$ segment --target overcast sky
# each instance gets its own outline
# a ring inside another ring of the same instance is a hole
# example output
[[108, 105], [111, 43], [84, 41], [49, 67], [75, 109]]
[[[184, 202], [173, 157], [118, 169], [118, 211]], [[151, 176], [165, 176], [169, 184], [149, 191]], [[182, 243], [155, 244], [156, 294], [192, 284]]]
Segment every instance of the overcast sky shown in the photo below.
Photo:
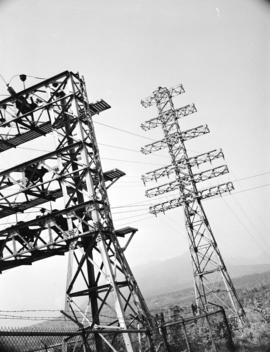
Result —
[[[112, 109], [95, 118], [97, 134], [104, 171], [116, 167], [126, 172], [127, 176], [119, 181], [109, 195], [117, 228], [129, 225], [140, 228], [126, 254], [132, 266], [180, 255], [187, 251], [187, 238], [183, 223], [182, 209], [176, 209], [156, 218], [147, 212], [149, 200], [144, 197], [144, 188], [140, 180], [141, 174], [169, 163], [166, 152], [145, 156], [138, 152], [141, 146], [151, 142], [148, 138], [161, 138], [157, 131], [145, 132], [138, 127], [143, 121], [156, 115], [155, 108], [145, 109], [140, 106], [140, 101], [160, 85], [172, 86], [183, 83], [187, 93], [177, 100], [177, 107], [194, 101], [199, 112], [181, 121], [182, 130], [207, 123], [212, 133], [187, 143], [191, 155], [222, 147], [231, 173], [228, 177], [214, 180], [212, 184], [234, 180], [235, 190], [233, 195], [205, 201], [205, 206], [218, 243], [225, 259], [236, 262], [267, 262], [270, 251], [269, 198], [270, 193], [269, 120], [270, 46], [269, 42], [270, 12], [266, 1], [252, 0], [149, 0], [141, 1], [117, 0], [113, 1], [73, 0], [0, 0], [0, 73], [8, 80], [15, 74], [21, 73], [46, 78], [68, 69], [85, 75], [90, 102], [102, 98], [112, 105]], [[65, 259], [59, 258], [4, 273], [0, 278], [0, 309], [27, 308], [61, 308], [66, 267]], [[16, 163], [20, 150], [0, 155], [1, 163]], [[35, 158], [35, 152], [28, 151], [27, 159]], [[0, 93], [5, 94], [5, 86], [0, 81]], [[116, 129], [123, 129], [138, 135], [129, 134]], [[136, 206], [125, 208], [117, 208], [127, 204]], [[44, 291], [50, 291], [50, 295], [44, 299]], [[113, 129], [100, 123], [118, 128]]]

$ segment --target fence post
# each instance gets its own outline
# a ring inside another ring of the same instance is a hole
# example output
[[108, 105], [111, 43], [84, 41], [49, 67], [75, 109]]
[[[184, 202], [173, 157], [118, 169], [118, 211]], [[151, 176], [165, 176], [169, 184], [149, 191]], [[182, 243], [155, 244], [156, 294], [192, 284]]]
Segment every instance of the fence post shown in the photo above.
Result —
[[156, 319], [157, 325], [159, 332], [160, 336], [161, 334], [163, 345], [164, 343], [164, 347], [166, 351], [166, 352], [170, 352], [170, 348], [167, 337], [167, 330], [165, 326], [164, 325], [165, 323], [164, 314], [162, 311], [160, 314], [156, 314]]
[[190, 352], [191, 352], [190, 342], [189, 344], [189, 342], [187, 333], [185, 324], [184, 319], [185, 318], [181, 318], [183, 319], [182, 323], [184, 335], [186, 343], [187, 351]]
[[232, 336], [231, 329], [229, 325], [225, 311], [223, 307], [219, 305], [209, 302], [210, 304], [219, 308], [222, 314], [224, 322], [226, 327], [227, 333], [228, 338], [227, 345], [230, 351], [231, 352], [235, 351], [235, 347], [234, 342]]
[[62, 342], [62, 347], [61, 348], [62, 352], [67, 352], [67, 343], [64, 339]]

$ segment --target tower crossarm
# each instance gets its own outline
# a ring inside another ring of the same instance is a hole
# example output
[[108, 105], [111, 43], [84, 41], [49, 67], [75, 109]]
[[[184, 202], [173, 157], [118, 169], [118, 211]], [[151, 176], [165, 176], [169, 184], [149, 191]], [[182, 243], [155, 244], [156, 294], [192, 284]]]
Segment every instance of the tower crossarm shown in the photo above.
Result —
[[157, 117], [149, 120], [141, 124], [141, 128], [146, 131], [157, 127], [166, 122], [168, 124], [173, 123], [176, 117], [178, 119], [187, 116], [196, 112], [197, 112], [197, 110], [195, 106], [195, 104], [189, 104], [187, 105], [182, 107], [174, 110], [170, 109], [171, 110], [167, 110], [162, 113]]
[[123, 253], [126, 250], [130, 243], [133, 237], [138, 230], [135, 228], [128, 226], [121, 229], [115, 231], [115, 234], [119, 237], [127, 237], [125, 244], [122, 247]]
[[[202, 164], [207, 162], [211, 162], [216, 159], [220, 158], [224, 158], [224, 155], [221, 149], [217, 150], [213, 150], [193, 157], [188, 158], [188, 160], [183, 159], [179, 160], [176, 161], [178, 167], [181, 168], [185, 169], [187, 162], [191, 167], [195, 166], [199, 167]], [[160, 178], [165, 176], [169, 177], [170, 175], [175, 173], [175, 166], [171, 164], [147, 173], [142, 176], [142, 180], [145, 184], [150, 181], [156, 181]]]
[[[156, 181], [160, 178], [165, 176], [169, 177], [170, 175], [175, 173], [175, 166], [171, 164], [155, 170], [148, 172], [141, 177], [142, 180], [144, 184], [151, 181]], [[181, 167], [181, 164], [185, 161], [178, 161], [178, 166]]]
[[158, 89], [153, 92], [153, 95], [141, 100], [141, 105], [146, 108], [155, 105], [159, 104], [166, 103], [168, 98], [168, 94], [172, 97], [185, 93], [185, 92], [184, 88], [182, 84], [180, 84], [176, 86], [168, 89], [168, 88], [159, 87]]
[[142, 148], [141, 147], [141, 152], [144, 154], [149, 154], [153, 152], [158, 151], [165, 148], [169, 145], [173, 145], [181, 141], [183, 142], [203, 135], [209, 133], [210, 131], [207, 125], [200, 125], [200, 126], [181, 132], [175, 132], [171, 134], [168, 135], [168, 137], [150, 144], [146, 145]]
[[[48, 169], [46, 169], [47, 172], [51, 172], [56, 171], [57, 167], [57, 162], [56, 164], [57, 157], [63, 157], [67, 156], [70, 150], [73, 150], [77, 152], [82, 148], [82, 142], [76, 142], [71, 145], [61, 148], [25, 162], [0, 172], [0, 188], [1, 190], [7, 187], [12, 186], [23, 184], [23, 179], [22, 174], [25, 174], [25, 171], [29, 170], [29, 177], [33, 175], [34, 173], [38, 173], [39, 167], [47, 164]], [[22, 188], [24, 191], [27, 187], [23, 186]], [[31, 174], [30, 170], [32, 171], [32, 175]], [[38, 180], [40, 183], [41, 179]], [[50, 164], [54, 163], [54, 165]]]
[[[66, 209], [51, 212], [43, 216], [38, 216], [34, 219], [26, 222], [20, 222], [3, 230], [0, 230], [0, 272], [4, 271], [13, 267], [24, 265], [28, 265], [35, 261], [57, 254], [63, 254], [68, 251], [70, 242], [77, 240], [75, 248], [81, 246], [81, 237], [93, 236], [94, 238], [97, 234], [97, 229], [90, 217], [86, 218], [84, 213], [85, 209], [89, 212], [93, 209], [93, 201], [89, 201]], [[138, 229], [131, 227], [125, 227], [115, 231], [116, 237], [128, 237], [125, 247], [127, 247], [132, 238]], [[68, 230], [67, 224], [68, 219], [71, 219], [73, 226], [73, 231]], [[78, 229], [88, 221], [88, 229], [82, 232]]]
[[193, 179], [196, 183], [205, 181], [211, 179], [215, 177], [221, 176], [227, 174], [229, 171], [227, 165], [222, 165], [211, 169], [205, 170], [201, 172], [193, 174]]
[[[81, 159], [74, 160], [71, 155], [79, 155], [84, 146], [83, 142], [77, 142], [43, 155], [39, 157], [13, 167], [4, 171], [0, 172], [0, 218], [8, 216], [47, 202], [52, 201], [63, 196], [62, 188], [58, 185], [65, 180], [68, 183], [67, 194], [70, 198], [74, 198], [74, 191], [79, 192], [73, 178], [76, 178], [76, 182], [80, 182], [82, 188], [81, 192], [85, 192], [86, 186], [84, 175], [88, 170], [92, 175], [94, 184], [96, 187], [96, 170], [89, 165], [84, 164]], [[104, 172], [104, 182], [107, 189], [121, 177], [126, 174], [118, 168]], [[56, 158], [61, 158], [63, 161], [61, 171]], [[92, 148], [91, 143], [88, 148]], [[73, 168], [75, 164], [76, 169]]]
[[229, 182], [225, 183], [199, 191], [199, 193], [198, 197], [202, 199], [204, 199], [216, 196], [221, 195], [224, 193], [230, 192], [234, 190], [234, 187], [232, 182]]
[[183, 197], [179, 197], [167, 201], [149, 207], [149, 212], [152, 214], [156, 215], [159, 213], [164, 213], [168, 210], [176, 208], [183, 205]]
[[[68, 251], [70, 242], [77, 240], [77, 246], [81, 246], [81, 236], [95, 236], [97, 233], [97, 229], [94, 223], [90, 221], [90, 217], [85, 218], [85, 208], [89, 211], [94, 208], [94, 201], [89, 201], [76, 206], [61, 210], [56, 210], [43, 216], [38, 216], [34, 219], [26, 222], [19, 222], [12, 226], [0, 231], [0, 272], [24, 264], [28, 265], [35, 261], [57, 254], [63, 254]], [[73, 229], [71, 232], [68, 228], [68, 218], [73, 222]], [[88, 225], [84, 232], [80, 230], [82, 226], [88, 220]]]
[[[192, 180], [189, 175], [190, 174], [185, 173], [187, 174], [182, 173], [178, 176], [181, 181], [181, 185], [183, 186], [187, 186], [191, 185], [193, 181], [197, 183], [211, 179], [215, 177], [221, 176], [229, 172], [227, 165], [221, 165], [221, 166], [193, 174]], [[147, 193], [145, 193], [147, 197], [152, 197], [160, 195], [177, 189], [181, 189], [179, 181], [177, 180], [178, 181], [173, 181], [150, 189], [145, 192]]]
[[165, 193], [177, 190], [178, 188], [179, 190], [180, 185], [178, 181], [173, 181], [168, 183], [160, 185], [161, 186], [155, 187], [150, 189], [145, 192], [145, 195], [149, 198], [164, 194]]
[[104, 177], [104, 181], [107, 182], [107, 189], [111, 186], [118, 180], [122, 177], [126, 175], [124, 172], [116, 168], [111, 170], [110, 170], [103, 173]]
[[227, 192], [231, 192], [234, 188], [232, 182], [228, 182], [228, 183], [221, 184], [214, 187], [212, 187], [198, 191], [198, 195], [194, 195], [192, 192], [186, 193], [184, 197], [182, 196], [178, 198], [172, 199], [171, 200], [154, 205], [149, 208], [150, 213], [156, 215], [159, 213], [165, 213], [165, 211], [181, 206], [185, 203], [183, 202], [189, 203], [193, 201], [195, 199], [204, 199], [220, 195]]
[[195, 166], [199, 167], [198, 166], [207, 162], [211, 162], [217, 159], [222, 158], [224, 159], [224, 155], [222, 149], [216, 149], [205, 153], [199, 154], [199, 155], [188, 158], [188, 164], [193, 167]]
[[[0, 102], [0, 152], [13, 148], [34, 139], [52, 132], [55, 129], [63, 128], [71, 119], [75, 120], [74, 112], [72, 108], [74, 101], [79, 101], [88, 106], [89, 114], [92, 116], [110, 108], [110, 105], [102, 99], [94, 103], [88, 103], [79, 91], [75, 92], [70, 88], [70, 79], [76, 80], [77, 75], [69, 71], [66, 71], [47, 80], [45, 85], [40, 83], [17, 93], [11, 88], [11, 96], [1, 101]], [[54, 117], [52, 122], [52, 115]]]

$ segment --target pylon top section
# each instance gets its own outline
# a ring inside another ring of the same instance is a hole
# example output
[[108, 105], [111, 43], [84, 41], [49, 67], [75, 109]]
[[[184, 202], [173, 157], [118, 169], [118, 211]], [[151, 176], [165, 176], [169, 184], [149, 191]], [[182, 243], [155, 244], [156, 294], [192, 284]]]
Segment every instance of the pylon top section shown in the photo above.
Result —
[[[74, 114], [69, 111], [75, 98], [82, 103], [87, 104], [86, 96], [85, 98], [80, 89], [81, 81], [79, 75], [69, 71], [65, 71], [59, 74], [21, 91], [17, 92], [11, 87], [7, 87], [11, 96], [1, 101], [0, 102], [0, 130], [1, 134], [0, 147], [1, 152], [20, 145], [34, 139], [52, 132], [53, 128], [61, 128], [67, 119], [74, 119]], [[95, 103], [88, 104], [88, 113], [92, 116], [111, 107], [103, 99]], [[65, 111], [63, 112], [63, 106]]]
[[178, 95], [185, 93], [185, 92], [184, 88], [182, 84], [180, 84], [176, 86], [171, 88], [162, 87], [158, 87], [153, 93], [153, 95], [146, 98], [142, 100], [141, 101], [142, 106], [146, 108], [151, 106], [160, 104], [165, 103], [168, 101], [168, 96], [171, 98]]
[[143, 154], [148, 154], [159, 151], [165, 148], [169, 150], [172, 160], [171, 164], [146, 173], [142, 178], [144, 184], [154, 181], [158, 182], [160, 178], [173, 176], [175, 180], [151, 188], [146, 191], [146, 196], [149, 197], [159, 196], [165, 193], [181, 189], [181, 197], [164, 202], [150, 207], [150, 213], [156, 214], [183, 205], [185, 202], [190, 203], [197, 199], [204, 199], [225, 193], [234, 190], [232, 182], [225, 183], [198, 191], [196, 186], [198, 182], [206, 181], [215, 177], [221, 176], [229, 172], [227, 165], [222, 165], [195, 173], [192, 170], [193, 166], [199, 168], [201, 165], [224, 157], [222, 150], [214, 150], [201, 154], [195, 156], [189, 157], [185, 144], [186, 141], [208, 134], [210, 131], [207, 125], [202, 125], [183, 131], [180, 127], [179, 123], [181, 118], [188, 116], [197, 112], [195, 104], [189, 104], [179, 108], [175, 108], [172, 97], [185, 93], [184, 86], [180, 84], [172, 88], [160, 87], [155, 90], [151, 96], [141, 101], [142, 107], [148, 107], [155, 104], [158, 109], [158, 116], [147, 121], [141, 124], [141, 128], [146, 131], [159, 126], [164, 130], [164, 138], [146, 145], [140, 149]]

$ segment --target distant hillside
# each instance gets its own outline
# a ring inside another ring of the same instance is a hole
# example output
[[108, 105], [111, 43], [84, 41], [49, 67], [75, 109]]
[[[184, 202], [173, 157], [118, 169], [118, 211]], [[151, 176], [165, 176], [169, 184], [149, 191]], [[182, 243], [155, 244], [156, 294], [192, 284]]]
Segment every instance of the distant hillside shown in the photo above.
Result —
[[[175, 291], [192, 286], [192, 275], [191, 260], [188, 252], [181, 256], [162, 261], [157, 261], [147, 264], [135, 267], [133, 269], [134, 274], [140, 286], [143, 293], [146, 297], [155, 296], [161, 294]], [[241, 276], [248, 275], [270, 271], [270, 264], [260, 264], [236, 265], [227, 263], [228, 270], [232, 278], [236, 278]]]
[[[194, 294], [193, 287], [191, 286], [187, 288], [161, 294], [157, 294], [147, 298], [147, 303], [151, 311], [156, 312], [174, 305], [178, 305], [183, 307], [188, 306], [193, 302], [194, 298]], [[270, 271], [265, 272], [247, 275], [234, 279], [234, 283], [236, 288], [241, 291], [241, 289], [251, 289], [255, 287], [259, 287], [263, 285], [266, 287], [270, 286]]]

